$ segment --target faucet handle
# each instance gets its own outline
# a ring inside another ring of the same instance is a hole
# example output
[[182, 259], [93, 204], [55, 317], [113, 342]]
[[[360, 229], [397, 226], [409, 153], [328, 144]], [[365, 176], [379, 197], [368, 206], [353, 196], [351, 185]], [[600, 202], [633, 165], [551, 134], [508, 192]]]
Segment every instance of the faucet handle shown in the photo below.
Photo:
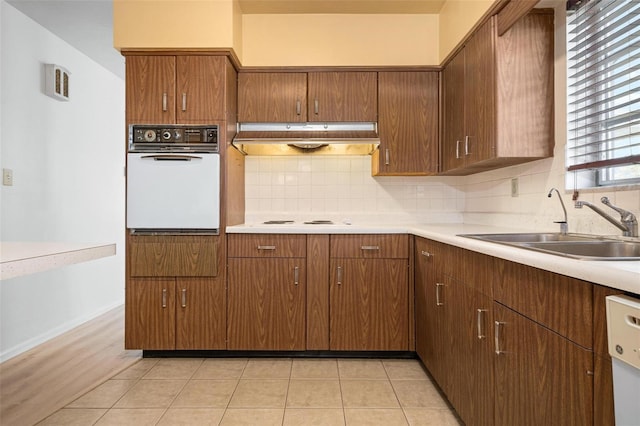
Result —
[[624, 209], [616, 206], [612, 204], [611, 203], [608, 197], [604, 196], [600, 199], [601, 202], [614, 210], [620, 214], [622, 219], [626, 221], [631, 221], [635, 220], [635, 215], [631, 212]]

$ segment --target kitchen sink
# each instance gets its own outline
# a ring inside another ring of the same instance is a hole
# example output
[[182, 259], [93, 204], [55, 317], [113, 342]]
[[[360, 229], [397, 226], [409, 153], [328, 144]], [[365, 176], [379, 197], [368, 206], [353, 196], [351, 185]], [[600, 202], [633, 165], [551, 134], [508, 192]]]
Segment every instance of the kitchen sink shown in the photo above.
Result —
[[566, 256], [594, 260], [640, 260], [640, 242], [614, 241], [572, 241], [570, 242], [538, 243], [522, 243], [524, 247]]
[[517, 247], [557, 255], [578, 259], [589, 260], [640, 260], [640, 240], [620, 240], [612, 238], [579, 234], [545, 233], [502, 233], [500, 234], [460, 234], [460, 236]]
[[489, 234], [461, 234], [461, 236], [494, 242], [515, 243], [542, 242], [573, 241], [592, 241], [598, 237], [579, 234], [550, 233], [511, 233]]

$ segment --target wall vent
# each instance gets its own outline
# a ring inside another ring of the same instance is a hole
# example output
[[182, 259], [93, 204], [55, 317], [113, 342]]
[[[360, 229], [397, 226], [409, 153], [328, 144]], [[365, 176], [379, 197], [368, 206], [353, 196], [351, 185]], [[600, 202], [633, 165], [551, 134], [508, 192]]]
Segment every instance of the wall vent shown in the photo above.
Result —
[[65, 68], [55, 64], [45, 64], [45, 93], [52, 98], [63, 101], [69, 101], [69, 88], [70, 72]]

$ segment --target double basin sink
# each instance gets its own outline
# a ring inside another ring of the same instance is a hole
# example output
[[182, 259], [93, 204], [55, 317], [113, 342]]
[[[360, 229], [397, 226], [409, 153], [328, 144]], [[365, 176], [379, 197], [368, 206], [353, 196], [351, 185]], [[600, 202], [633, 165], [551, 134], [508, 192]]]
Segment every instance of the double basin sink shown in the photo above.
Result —
[[576, 259], [589, 260], [612, 260], [616, 261], [627, 260], [640, 260], [640, 239], [628, 240], [581, 234], [541, 233], [498, 233], [496, 234], [460, 234], [460, 236], [491, 242], [509, 245], [522, 248]]

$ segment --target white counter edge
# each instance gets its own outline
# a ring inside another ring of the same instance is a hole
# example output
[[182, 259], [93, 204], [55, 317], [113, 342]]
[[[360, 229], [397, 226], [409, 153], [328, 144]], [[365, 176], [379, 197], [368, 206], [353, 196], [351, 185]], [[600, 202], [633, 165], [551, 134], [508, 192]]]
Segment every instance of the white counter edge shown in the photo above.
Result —
[[115, 255], [116, 251], [116, 244], [94, 245], [71, 243], [23, 242], [1, 242], [0, 247], [0, 280], [4, 280], [30, 274], [46, 271], [68, 265], [80, 263]]

